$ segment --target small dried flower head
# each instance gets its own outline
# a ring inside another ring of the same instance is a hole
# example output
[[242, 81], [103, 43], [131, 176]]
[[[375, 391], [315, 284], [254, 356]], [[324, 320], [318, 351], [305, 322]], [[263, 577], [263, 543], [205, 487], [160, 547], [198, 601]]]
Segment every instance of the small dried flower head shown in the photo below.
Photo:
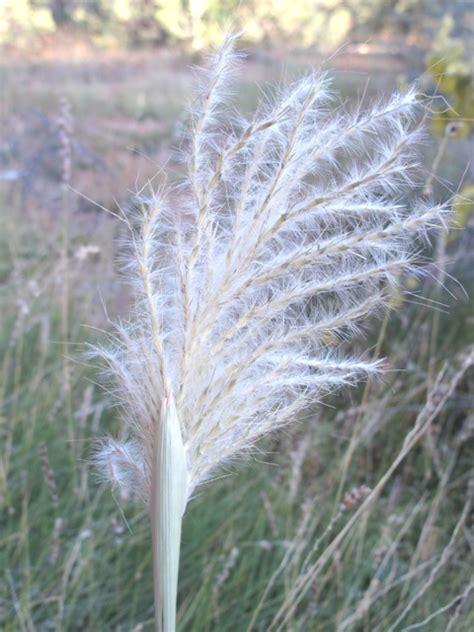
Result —
[[352, 488], [350, 491], [346, 492], [343, 498], [341, 505], [341, 511], [346, 511], [354, 508], [360, 504], [371, 492], [371, 488], [365, 485], [360, 486]]
[[445, 134], [448, 136], [456, 136], [456, 135], [463, 126], [463, 122], [461, 121], [450, 121], [446, 126], [445, 130]]

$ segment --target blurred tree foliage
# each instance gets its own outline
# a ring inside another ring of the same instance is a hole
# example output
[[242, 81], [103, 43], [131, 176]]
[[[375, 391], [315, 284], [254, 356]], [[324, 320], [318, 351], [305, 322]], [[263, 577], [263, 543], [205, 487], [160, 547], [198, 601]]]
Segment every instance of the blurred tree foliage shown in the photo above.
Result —
[[[434, 135], [440, 138], [448, 138], [461, 139], [467, 137], [474, 129], [474, 62], [471, 52], [468, 48], [468, 42], [452, 35], [455, 25], [452, 16], [445, 16], [431, 49], [426, 56], [425, 61], [428, 72], [436, 87], [436, 92], [442, 93], [448, 103], [438, 103], [438, 110], [433, 118], [432, 126]], [[468, 180], [463, 189], [454, 198], [453, 209], [455, 220], [455, 229], [450, 231], [449, 240], [454, 240], [461, 234], [459, 229], [466, 228], [474, 211], [474, 184]]]
[[470, 219], [474, 213], [474, 184], [468, 183], [464, 187], [460, 193], [455, 196], [453, 207], [453, 211], [455, 219], [455, 223], [454, 230], [451, 231], [449, 237], [450, 241], [452, 241], [458, 237], [460, 233], [459, 231], [467, 227]]
[[79, 29], [94, 37], [99, 44], [117, 43], [138, 46], [178, 42], [197, 50], [221, 41], [223, 31], [232, 19], [233, 28], [244, 28], [248, 43], [285, 44], [298, 48], [314, 45], [321, 49], [332, 47], [346, 41], [359, 41], [387, 27], [404, 33], [422, 26], [426, 14], [440, 13], [449, 0], [1, 0], [0, 5], [0, 42], [19, 45], [35, 34], [48, 33], [65, 27]]
[[460, 38], [452, 37], [454, 22], [452, 16], [447, 16], [443, 19], [441, 27], [431, 49], [426, 56], [426, 66], [432, 80], [437, 85], [437, 90], [445, 96], [449, 103], [449, 107], [441, 107], [433, 121], [435, 135], [442, 136], [446, 133], [447, 125], [451, 135], [460, 138], [467, 136], [473, 128], [474, 116], [474, 64], [464, 41]]

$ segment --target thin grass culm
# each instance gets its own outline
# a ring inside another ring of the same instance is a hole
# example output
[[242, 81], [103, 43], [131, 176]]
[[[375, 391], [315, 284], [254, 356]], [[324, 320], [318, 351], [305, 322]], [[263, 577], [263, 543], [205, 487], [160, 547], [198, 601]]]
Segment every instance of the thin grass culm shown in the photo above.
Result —
[[366, 109], [346, 110], [336, 103], [327, 75], [319, 71], [275, 92], [249, 121], [235, 114], [229, 101], [229, 82], [240, 55], [234, 52], [235, 37], [230, 37], [200, 76], [200, 88], [192, 107], [189, 134], [182, 153], [188, 170], [179, 188], [144, 200], [137, 217], [123, 216], [130, 230], [131, 255], [127, 265], [135, 284], [136, 297], [129, 322], [118, 324], [109, 341], [93, 351], [105, 360], [124, 414], [124, 439], [103, 441], [95, 460], [111, 483], [141, 496], [149, 507], [153, 541], [156, 629], [167, 632], [175, 630], [181, 522], [188, 501], [198, 486], [215, 474], [218, 467], [242, 452], [250, 451], [258, 439], [298, 418], [302, 412], [339, 388], [381, 373], [380, 361], [348, 356], [343, 347], [371, 315], [385, 312], [391, 293], [405, 272], [416, 273], [416, 256], [429, 229], [439, 227], [447, 211], [421, 198], [408, 206], [403, 197], [416, 186], [416, 148], [422, 136], [423, 108], [414, 90], [395, 95]]

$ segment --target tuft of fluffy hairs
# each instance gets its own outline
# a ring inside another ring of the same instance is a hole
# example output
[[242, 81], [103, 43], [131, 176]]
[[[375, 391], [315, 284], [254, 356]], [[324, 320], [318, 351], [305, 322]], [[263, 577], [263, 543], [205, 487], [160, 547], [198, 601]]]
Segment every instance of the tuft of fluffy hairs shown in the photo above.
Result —
[[179, 192], [179, 205], [169, 203], [165, 190], [144, 202], [135, 218], [125, 217], [131, 236], [131, 256], [127, 266], [134, 280], [136, 299], [129, 322], [118, 324], [108, 343], [95, 351], [107, 362], [119, 403], [123, 406], [128, 438], [105, 441], [97, 456], [106, 477], [119, 486], [136, 488], [147, 499], [152, 486], [153, 448], [164, 400], [174, 400], [187, 460], [187, 497], [225, 461], [252, 447], [259, 438], [297, 418], [299, 413], [334, 390], [380, 373], [380, 362], [343, 354], [342, 347], [366, 319], [387, 305], [391, 289], [399, 284], [402, 273], [412, 272], [421, 238], [442, 222], [447, 209], [420, 200], [407, 206], [402, 197], [415, 186], [416, 163], [414, 155], [422, 133], [420, 103], [413, 89], [367, 108], [349, 111], [335, 101], [328, 75], [319, 71], [281, 89], [248, 120], [236, 115], [228, 103], [228, 84], [237, 56], [233, 49], [235, 37], [229, 37], [202, 76], [194, 106], [184, 156], [188, 170]]

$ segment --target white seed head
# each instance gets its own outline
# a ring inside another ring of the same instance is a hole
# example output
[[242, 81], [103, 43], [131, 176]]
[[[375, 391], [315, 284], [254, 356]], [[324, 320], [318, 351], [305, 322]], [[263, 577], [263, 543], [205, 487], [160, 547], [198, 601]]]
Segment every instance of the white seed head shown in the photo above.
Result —
[[109, 345], [97, 351], [107, 361], [133, 442], [124, 444], [106, 443], [98, 459], [114, 482], [140, 485], [149, 494], [153, 448], [163, 398], [173, 394], [187, 457], [188, 495], [223, 462], [252, 447], [258, 438], [297, 418], [300, 412], [336, 389], [380, 372], [380, 362], [345, 355], [343, 345], [370, 315], [378, 313], [388, 302], [390, 286], [398, 286], [402, 273], [413, 268], [417, 239], [441, 222], [446, 209], [419, 201], [407, 206], [403, 196], [417, 183], [415, 150], [420, 141], [419, 104], [415, 91], [398, 94], [363, 111], [360, 106], [351, 112], [336, 106], [327, 74], [314, 73], [281, 90], [249, 120], [230, 115], [227, 96], [230, 70], [234, 65], [233, 38], [228, 38], [203, 80], [191, 116], [187, 149], [182, 152], [188, 171], [179, 189], [179, 204], [169, 204], [165, 191], [145, 201], [136, 218], [129, 219], [132, 253], [128, 266], [135, 283], [136, 300], [130, 322], [120, 323]]

